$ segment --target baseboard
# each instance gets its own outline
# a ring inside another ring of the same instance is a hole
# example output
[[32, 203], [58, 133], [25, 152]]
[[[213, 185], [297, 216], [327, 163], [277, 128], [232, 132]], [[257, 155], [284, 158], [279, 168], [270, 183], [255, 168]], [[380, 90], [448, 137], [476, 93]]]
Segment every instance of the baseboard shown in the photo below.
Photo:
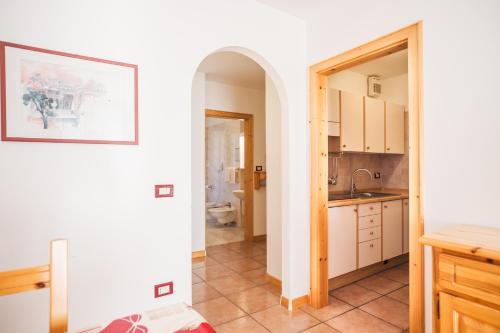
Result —
[[283, 296], [281, 296], [280, 300], [280, 304], [286, 308], [290, 311], [298, 308], [301, 306], [309, 303], [309, 295], [304, 295], [294, 299], [293, 299], [290, 304], [290, 300]]
[[281, 280], [273, 276], [266, 273], [266, 280], [273, 285], [277, 287], [281, 290], [282, 288], [282, 284]]
[[267, 237], [267, 235], [265, 234], [263, 235], [261, 235], [253, 236], [253, 241], [256, 242], [266, 241]]
[[328, 280], [329, 290], [336, 289], [347, 285], [362, 279], [369, 276], [399, 265], [403, 263], [408, 262], [409, 254], [405, 254], [400, 256], [387, 260], [387, 263], [381, 262], [353, 271], [337, 277]]
[[206, 251], [204, 250], [199, 250], [201, 251], [196, 251], [192, 252], [192, 259], [201, 258], [205, 257], [206, 255]]

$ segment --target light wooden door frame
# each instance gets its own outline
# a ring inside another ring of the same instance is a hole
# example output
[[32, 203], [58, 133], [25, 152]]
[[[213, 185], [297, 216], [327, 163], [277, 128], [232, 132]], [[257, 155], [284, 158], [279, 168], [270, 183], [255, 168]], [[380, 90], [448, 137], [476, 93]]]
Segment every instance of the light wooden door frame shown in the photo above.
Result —
[[333, 73], [376, 58], [404, 49], [408, 48], [409, 112], [409, 185], [410, 219], [410, 274], [410, 332], [424, 332], [424, 285], [423, 248], [418, 241], [424, 230], [421, 190], [422, 134], [423, 105], [422, 100], [422, 21], [395, 32], [314, 65], [310, 66], [310, 112], [309, 116], [310, 130], [311, 185], [310, 236], [310, 302], [313, 307], [318, 308], [328, 305], [328, 224], [327, 220], [328, 186], [328, 140], [326, 98], [327, 76]]
[[244, 221], [244, 235], [246, 241], [253, 241], [253, 183], [253, 157], [254, 153], [253, 134], [253, 115], [249, 114], [230, 112], [209, 109], [205, 109], [205, 117], [244, 120], [244, 126], [245, 149], [244, 154], [245, 162], [244, 177]]

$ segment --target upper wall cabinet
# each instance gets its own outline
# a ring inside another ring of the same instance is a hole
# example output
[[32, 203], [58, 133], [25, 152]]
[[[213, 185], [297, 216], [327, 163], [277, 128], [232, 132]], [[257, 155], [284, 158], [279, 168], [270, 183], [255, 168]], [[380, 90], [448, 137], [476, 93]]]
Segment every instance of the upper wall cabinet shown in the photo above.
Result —
[[404, 141], [404, 106], [386, 102], [385, 129], [385, 153], [401, 154], [405, 154]]
[[364, 125], [363, 116], [363, 96], [341, 91], [340, 94], [340, 124], [341, 128], [340, 143], [340, 147], [342, 151], [359, 152], [364, 152], [364, 133], [363, 129]]
[[364, 129], [365, 137], [365, 152], [382, 153], [385, 151], [384, 146], [384, 109], [385, 105], [383, 100], [380, 100], [368, 97], [365, 97], [365, 131]]
[[327, 105], [328, 127], [328, 136], [340, 136], [340, 91], [332, 88], [327, 88]]

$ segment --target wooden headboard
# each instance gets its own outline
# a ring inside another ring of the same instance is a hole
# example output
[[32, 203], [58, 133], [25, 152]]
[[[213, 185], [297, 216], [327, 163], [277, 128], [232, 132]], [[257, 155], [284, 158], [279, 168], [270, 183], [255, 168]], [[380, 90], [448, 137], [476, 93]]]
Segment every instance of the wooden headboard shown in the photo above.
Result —
[[46, 288], [50, 288], [50, 333], [62, 333], [67, 332], [68, 323], [67, 306], [67, 240], [60, 239], [51, 241], [50, 250], [50, 263], [45, 265], [8, 271], [0, 272], [0, 296], [2, 296]]

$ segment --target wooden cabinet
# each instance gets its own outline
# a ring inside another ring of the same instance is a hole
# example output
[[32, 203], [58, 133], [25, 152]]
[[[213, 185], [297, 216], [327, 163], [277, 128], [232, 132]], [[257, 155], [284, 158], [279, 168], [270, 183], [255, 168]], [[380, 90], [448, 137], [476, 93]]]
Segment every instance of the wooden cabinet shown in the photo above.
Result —
[[500, 333], [500, 246], [500, 229], [485, 227], [462, 225], [457, 225], [434, 234], [424, 235], [420, 240], [422, 244], [432, 246], [433, 260], [433, 331], [445, 333], [451, 332]]
[[345, 206], [329, 208], [328, 213], [328, 272], [329, 270], [328, 278], [332, 278], [356, 270], [357, 262], [357, 205]]
[[384, 139], [384, 117], [385, 105], [384, 101], [368, 97], [365, 97], [365, 126], [364, 130], [365, 144], [365, 151], [375, 153], [384, 153], [385, 149], [384, 144], [385, 137]]
[[405, 154], [404, 141], [404, 106], [399, 105], [387, 102], [386, 104], [385, 121], [385, 153], [401, 154]]
[[340, 148], [342, 151], [359, 152], [364, 152], [363, 107], [363, 96], [342, 91], [340, 93], [340, 127], [341, 131], [340, 136]]
[[409, 200], [404, 198], [403, 203], [403, 252], [404, 254], [409, 252]]
[[383, 202], [382, 217], [383, 242], [382, 259], [385, 260], [395, 257], [403, 253], [403, 215], [402, 200], [395, 200], [393, 201], [389, 201]]
[[328, 125], [328, 136], [340, 136], [340, 91], [332, 88], [327, 88], [327, 101], [326, 105], [327, 109]]

